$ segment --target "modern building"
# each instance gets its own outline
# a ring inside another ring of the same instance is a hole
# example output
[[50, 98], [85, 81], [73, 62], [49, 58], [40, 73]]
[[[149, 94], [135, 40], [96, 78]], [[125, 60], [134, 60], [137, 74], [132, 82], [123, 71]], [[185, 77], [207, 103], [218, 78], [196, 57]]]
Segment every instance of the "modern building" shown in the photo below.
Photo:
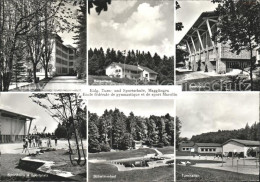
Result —
[[[199, 71], [199, 70], [203, 71], [208, 70], [209, 72], [213, 71], [220, 74], [224, 74], [231, 71], [236, 68], [241, 69], [250, 66], [250, 52], [246, 50], [242, 50], [238, 56], [235, 52], [231, 52], [229, 44], [219, 43], [212, 40], [212, 36], [218, 29], [217, 25], [219, 18], [216, 12], [212, 11], [210, 12], [203, 12], [182, 39], [179, 44], [182, 45], [186, 45], [187, 51], [189, 53], [188, 60], [186, 64], [187, 68], [191, 69], [193, 71]], [[258, 61], [260, 60], [259, 51], [260, 53], [259, 47], [257, 52], [257, 49], [253, 51], [253, 56], [256, 56], [256, 60]]]
[[217, 143], [195, 143], [194, 147], [195, 151], [195, 152], [200, 153], [210, 153], [214, 154], [218, 153], [222, 153], [222, 145]]
[[248, 157], [248, 152], [247, 154], [248, 149], [256, 149], [260, 146], [260, 142], [258, 141], [242, 140], [235, 139], [231, 139], [221, 145], [223, 146], [223, 154], [227, 156], [229, 152], [230, 153], [243, 153], [244, 155], [244, 156]]
[[155, 81], [157, 80], [157, 77], [158, 73], [146, 67], [137, 65], [138, 66], [133, 65], [118, 63], [112, 62], [106, 69], [106, 75], [110, 77], [124, 78], [124, 77], [126, 78], [138, 80]]
[[[48, 69], [49, 74], [54, 76], [65, 75], [74, 75], [75, 73], [74, 68], [76, 57], [76, 48], [70, 45], [64, 45], [63, 41], [59, 35], [55, 33], [54, 37], [51, 42], [52, 42], [52, 48], [51, 59], [49, 65], [49, 71]], [[44, 74], [44, 68], [39, 65], [38, 69], [37, 70], [37, 75], [42, 74]]]
[[[23, 138], [29, 134], [30, 129], [32, 121], [34, 118], [30, 116], [9, 111], [2, 109], [0, 109], [0, 143], [10, 143], [18, 141], [22, 141]], [[27, 123], [29, 120], [29, 129], [27, 129]]]
[[185, 152], [189, 152], [193, 151], [194, 153], [194, 147], [195, 143], [191, 141], [187, 142], [183, 142], [179, 144], [179, 151]]

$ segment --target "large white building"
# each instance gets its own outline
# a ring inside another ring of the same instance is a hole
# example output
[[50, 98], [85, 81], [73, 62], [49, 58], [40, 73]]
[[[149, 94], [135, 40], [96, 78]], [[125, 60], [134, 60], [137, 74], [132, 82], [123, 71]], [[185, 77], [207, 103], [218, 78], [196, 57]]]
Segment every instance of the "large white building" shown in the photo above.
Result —
[[[0, 143], [9, 143], [13, 142], [22, 141], [23, 138], [29, 134], [30, 129], [32, 121], [34, 118], [30, 116], [9, 111], [2, 109], [0, 109]], [[29, 120], [29, 127], [27, 130], [27, 123]]]
[[251, 148], [251, 149], [255, 149], [259, 147], [260, 146], [260, 142], [258, 141], [242, 140], [234, 139], [230, 139], [222, 145], [223, 147], [223, 153], [224, 155], [228, 155], [228, 153], [244, 153], [244, 156], [248, 157], [247, 151]]
[[142, 66], [138, 65], [138, 66], [126, 64], [112, 62], [106, 69], [106, 75], [110, 77], [125, 78], [133, 79], [137, 80], [156, 81], [158, 73], [154, 71], [149, 68]]
[[[70, 45], [64, 45], [63, 41], [59, 35], [55, 34], [52, 40], [52, 48], [51, 59], [49, 63], [49, 69], [48, 71], [49, 75], [53, 76], [66, 75], [74, 75], [76, 72], [75, 73], [74, 68], [76, 57], [76, 48]], [[44, 74], [44, 69], [39, 63], [37, 71], [37, 75]]]

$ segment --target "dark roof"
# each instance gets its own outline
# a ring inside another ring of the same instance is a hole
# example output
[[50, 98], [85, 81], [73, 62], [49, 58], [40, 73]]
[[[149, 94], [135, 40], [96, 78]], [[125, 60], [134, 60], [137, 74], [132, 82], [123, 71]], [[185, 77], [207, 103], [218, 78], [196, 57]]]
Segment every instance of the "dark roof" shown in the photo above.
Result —
[[17, 113], [10, 111], [9, 111], [5, 109], [1, 109], [0, 107], [0, 111], [1, 111], [5, 112], [9, 114], [21, 116], [25, 118], [31, 119], [35, 119], [36, 118], [23, 114]]
[[111, 64], [110, 65], [114, 64], [119, 66], [124, 69], [125, 68], [127, 70], [135, 71], [139, 71], [140, 73], [140, 71], [137, 66], [133, 65], [118, 63], [114, 62]]
[[223, 145], [216, 143], [195, 143], [195, 145], [197, 145], [199, 147], [220, 147]]
[[139, 66], [139, 67], [148, 72], [154, 74], [158, 74], [158, 73], [154, 71], [149, 68], [143, 66]]
[[196, 27], [197, 27], [202, 23], [203, 19], [203, 18], [212, 16], [216, 16], [219, 14], [215, 11], [205, 11], [207, 12], [202, 12], [201, 14], [195, 22], [191, 27], [189, 30], [184, 36], [179, 43], [180, 43], [184, 40], [182, 39], [186, 39], [187, 35], [188, 34], [192, 34], [193, 30], [194, 32], [193, 28]]
[[[138, 66], [126, 64], [113, 62], [113, 63], [112, 62], [109, 66], [113, 64], [120, 66], [120, 67], [124, 69], [125, 68], [127, 70], [136, 71], [141, 72], [141, 71], [138, 67]], [[154, 71], [149, 68], [142, 66], [139, 65], [139, 67], [143, 69], [144, 70], [145, 70], [150, 73], [154, 74], [158, 74], [158, 73]]]
[[191, 141], [192, 142], [183, 142], [178, 145], [181, 147], [193, 147], [195, 143]]
[[256, 146], [260, 146], [260, 141], [256, 141], [246, 140], [232, 139], [231, 139], [226, 142], [222, 144], [225, 145], [225, 144], [230, 142], [233, 141], [246, 146], [252, 146], [250, 147]]

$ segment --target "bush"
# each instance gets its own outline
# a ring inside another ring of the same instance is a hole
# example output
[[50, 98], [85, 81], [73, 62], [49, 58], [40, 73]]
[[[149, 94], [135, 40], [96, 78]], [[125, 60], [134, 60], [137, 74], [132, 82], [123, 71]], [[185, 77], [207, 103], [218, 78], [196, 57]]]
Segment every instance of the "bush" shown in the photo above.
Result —
[[111, 146], [110, 148], [109, 144], [101, 143], [103, 144], [100, 144], [101, 151], [104, 152], [109, 152], [111, 150]]
[[158, 143], [157, 147], [159, 148], [163, 148], [164, 147], [164, 143]]

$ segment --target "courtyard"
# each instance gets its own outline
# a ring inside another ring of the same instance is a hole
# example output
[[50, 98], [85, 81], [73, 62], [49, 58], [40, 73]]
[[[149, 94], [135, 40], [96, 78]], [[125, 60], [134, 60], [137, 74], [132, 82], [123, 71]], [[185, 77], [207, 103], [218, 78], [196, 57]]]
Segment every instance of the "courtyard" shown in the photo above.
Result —
[[[1, 155], [0, 159], [1, 171], [1, 180], [8, 181], [62, 181], [67, 180], [82, 181], [86, 181], [86, 165], [73, 165], [70, 160], [68, 149], [68, 141], [64, 139], [58, 140], [57, 146], [55, 146], [55, 142], [52, 140], [52, 147], [47, 147], [47, 139], [43, 139], [42, 147], [33, 147], [29, 148], [30, 155], [22, 153], [22, 143], [0, 144]], [[77, 158], [77, 154], [73, 154], [71, 158]], [[84, 148], [86, 148], [86, 141], [83, 141]], [[71, 143], [73, 148], [74, 142], [73, 140]], [[86, 150], [84, 150], [86, 156]]]

